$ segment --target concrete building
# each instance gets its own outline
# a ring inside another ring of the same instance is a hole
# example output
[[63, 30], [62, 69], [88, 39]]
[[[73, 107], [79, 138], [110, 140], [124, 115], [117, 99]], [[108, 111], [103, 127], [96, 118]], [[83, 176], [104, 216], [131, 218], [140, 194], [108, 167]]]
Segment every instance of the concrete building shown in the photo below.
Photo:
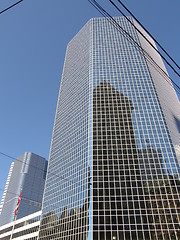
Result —
[[32, 214], [28, 215], [27, 216], [11, 222], [0, 227], [0, 240], [28, 240], [26, 239], [32, 240], [36, 240], [38, 236], [40, 223], [40, 217], [42, 212], [40, 211], [39, 211]]

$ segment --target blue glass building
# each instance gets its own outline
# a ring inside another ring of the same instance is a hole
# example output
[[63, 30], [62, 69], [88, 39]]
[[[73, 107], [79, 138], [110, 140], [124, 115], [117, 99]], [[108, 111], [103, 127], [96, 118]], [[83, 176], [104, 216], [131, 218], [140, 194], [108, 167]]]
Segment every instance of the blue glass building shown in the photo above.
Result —
[[[124, 32], [120, 31], [104, 18], [91, 19], [68, 44], [62, 77], [51, 144], [49, 164], [44, 196], [39, 239], [99, 240], [140, 239], [180, 239], [179, 225], [180, 215], [179, 190], [179, 166], [176, 151], [179, 147], [180, 140], [179, 131], [180, 113], [179, 102], [161, 59], [155, 50], [150, 47], [142, 37], [125, 18], [114, 18], [124, 30], [135, 40], [137, 44]], [[152, 39], [145, 34], [155, 47]], [[141, 28], [131, 19], [139, 29]]]
[[47, 160], [42, 157], [30, 152], [25, 152], [16, 160], [12, 163], [10, 169], [3, 195], [2, 197], [0, 209], [0, 226], [12, 222], [14, 218], [14, 212], [18, 202], [18, 198], [21, 191], [21, 200], [18, 211], [17, 215], [17, 219], [21, 218], [28, 215], [41, 210], [42, 204], [42, 200], [44, 188], [45, 180], [47, 169]]

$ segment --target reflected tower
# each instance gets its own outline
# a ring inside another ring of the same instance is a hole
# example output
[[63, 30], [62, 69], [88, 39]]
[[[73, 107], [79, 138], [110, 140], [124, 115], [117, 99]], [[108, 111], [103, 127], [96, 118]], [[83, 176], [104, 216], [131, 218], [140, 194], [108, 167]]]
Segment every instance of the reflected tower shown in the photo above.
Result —
[[[164, 77], [141, 51], [129, 39], [116, 29], [105, 18], [97, 18], [89, 21], [70, 42], [67, 48], [58, 101], [52, 138], [49, 163], [44, 196], [39, 239], [93, 240], [132, 239], [179, 239], [179, 222], [180, 218], [179, 191], [179, 168], [176, 150], [179, 143], [179, 132], [177, 123], [180, 119], [179, 102], [172, 86], [165, 81]], [[151, 49], [125, 18], [114, 18], [122, 27], [142, 46], [164, 71], [166, 71], [162, 61], [155, 51]], [[136, 26], [140, 28], [135, 21]]]

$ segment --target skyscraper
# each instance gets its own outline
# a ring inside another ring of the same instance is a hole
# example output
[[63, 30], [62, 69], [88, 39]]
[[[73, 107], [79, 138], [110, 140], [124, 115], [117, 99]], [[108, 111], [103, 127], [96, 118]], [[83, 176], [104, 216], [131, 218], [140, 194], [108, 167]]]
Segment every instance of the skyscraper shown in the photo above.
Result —
[[37, 211], [41, 210], [42, 200], [44, 188], [46, 174], [47, 168], [47, 160], [42, 157], [30, 152], [26, 152], [17, 159], [11, 165], [6, 184], [2, 198], [0, 208], [0, 226], [12, 222], [14, 218], [14, 213], [18, 200], [21, 191], [21, 197], [22, 199], [20, 203], [17, 215], [17, 219], [24, 217]]
[[[91, 19], [68, 44], [62, 77], [51, 144], [49, 164], [44, 196], [39, 239], [64, 239], [75, 240], [86, 239], [90, 240], [149, 239], [180, 239], [179, 224], [180, 217], [179, 188], [179, 166], [176, 151], [179, 145], [179, 133], [180, 111], [178, 99], [171, 83], [166, 75], [166, 70], [161, 59], [155, 50], [151, 48], [143, 38], [126, 19], [121, 17], [115, 19], [124, 30], [132, 37], [134, 41], [124, 32], [120, 31], [104, 18]], [[152, 39], [143, 32], [153, 44]], [[131, 19], [138, 28], [142, 31], [138, 25]]]

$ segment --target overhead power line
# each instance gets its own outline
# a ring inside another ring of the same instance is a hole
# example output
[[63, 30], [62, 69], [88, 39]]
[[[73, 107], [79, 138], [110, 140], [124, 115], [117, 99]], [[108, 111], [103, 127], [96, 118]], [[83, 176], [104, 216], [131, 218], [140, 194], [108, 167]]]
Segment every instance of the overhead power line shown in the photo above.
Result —
[[[112, 0], [109, 0], [112, 5], [126, 18], [126, 20], [130, 22], [131, 24], [141, 35], [150, 45], [163, 59], [171, 68], [180, 78], [180, 75], [176, 70], [158, 50], [158, 49], [154, 47], [154, 46], [141, 31], [137, 28], [127, 16], [122, 12]], [[166, 54], [180, 70], [180, 67], [178, 65], [165, 50], [157, 41], [143, 26], [137, 19], [138, 18], [134, 18], [134, 15], [131, 15], [138, 23], [149, 35], [156, 43]], [[122, 2], [118, 0], [120, 3]], [[130, 13], [128, 10], [127, 11]]]
[[[135, 16], [122, 2], [121, 0], [117, 0], [123, 7], [136, 21], [143, 29], [155, 42], [162, 50], [169, 58], [180, 70], [180, 67], [175, 61], [167, 52], [162, 46], [152, 35], [143, 25]], [[115, 5], [113, 1], [112, 0], [108, 0], [114, 5]]]
[[[30, 165], [29, 166], [41, 171], [44, 173], [45, 172], [53, 176], [57, 176], [55, 177], [62, 179], [60, 180], [64, 180], [72, 184], [78, 184], [78, 183], [70, 179], [66, 178], [64, 178], [64, 177], [57, 174], [55, 174], [51, 172], [46, 170], [46, 171], [31, 164], [29, 164], [21, 160], [11, 156], [2, 152], [0, 152], [0, 155], [2, 155], [13, 160], [20, 162], [26, 165]], [[19, 197], [19, 194], [12, 192], [8, 190], [6, 192], [18, 197]], [[22, 199], [29, 200], [31, 200], [33, 202], [38, 202], [34, 200], [33, 199], [22, 196]], [[0, 191], [4, 192], [4, 189], [0, 188]]]
[[[112, 25], [135, 47], [137, 47], [135, 48], [146, 56], [147, 61], [152, 64], [155, 68], [165, 79], [171, 87], [173, 87], [172, 84], [173, 82], [175, 89], [176, 87], [177, 92], [179, 92], [180, 94], [180, 88], [169, 76], [155, 61], [142, 47], [142, 46], [137, 43], [134, 39], [111, 15], [98, 3], [94, 0], [88, 0]], [[170, 80], [171, 82], [168, 81]]]
[[73, 180], [66, 178], [64, 178], [64, 177], [57, 174], [51, 172], [51, 171], [40, 169], [42, 168], [38, 168], [38, 167], [31, 164], [29, 164], [21, 160], [11, 156], [5, 153], [1, 152], [0, 151], [0, 155], [2, 155], [13, 160], [20, 162], [35, 169], [39, 170], [44, 173], [44, 172], [61, 179], [62, 180], [63, 180], [73, 183], [71, 184], [78, 183], [73, 181]]
[[0, 14], [4, 13], [5, 12], [14, 7], [23, 1], [24, 0], [21, 0], [12, 5], [1, 11]]
[[[12, 192], [8, 190], [5, 192], [13, 195], [18, 197], [17, 198], [19, 197], [19, 194]], [[29, 200], [33, 202], [37, 202], [37, 201], [30, 198], [29, 198], [22, 196], [22, 199], [27, 200]], [[4, 192], [4, 189], [0, 188], [0, 191]], [[10, 202], [12, 199], [9, 199]], [[38, 193], [38, 192], [37, 191], [37, 193]], [[5, 203], [6, 205], [6, 202]], [[42, 205], [42, 202], [41, 203]]]

